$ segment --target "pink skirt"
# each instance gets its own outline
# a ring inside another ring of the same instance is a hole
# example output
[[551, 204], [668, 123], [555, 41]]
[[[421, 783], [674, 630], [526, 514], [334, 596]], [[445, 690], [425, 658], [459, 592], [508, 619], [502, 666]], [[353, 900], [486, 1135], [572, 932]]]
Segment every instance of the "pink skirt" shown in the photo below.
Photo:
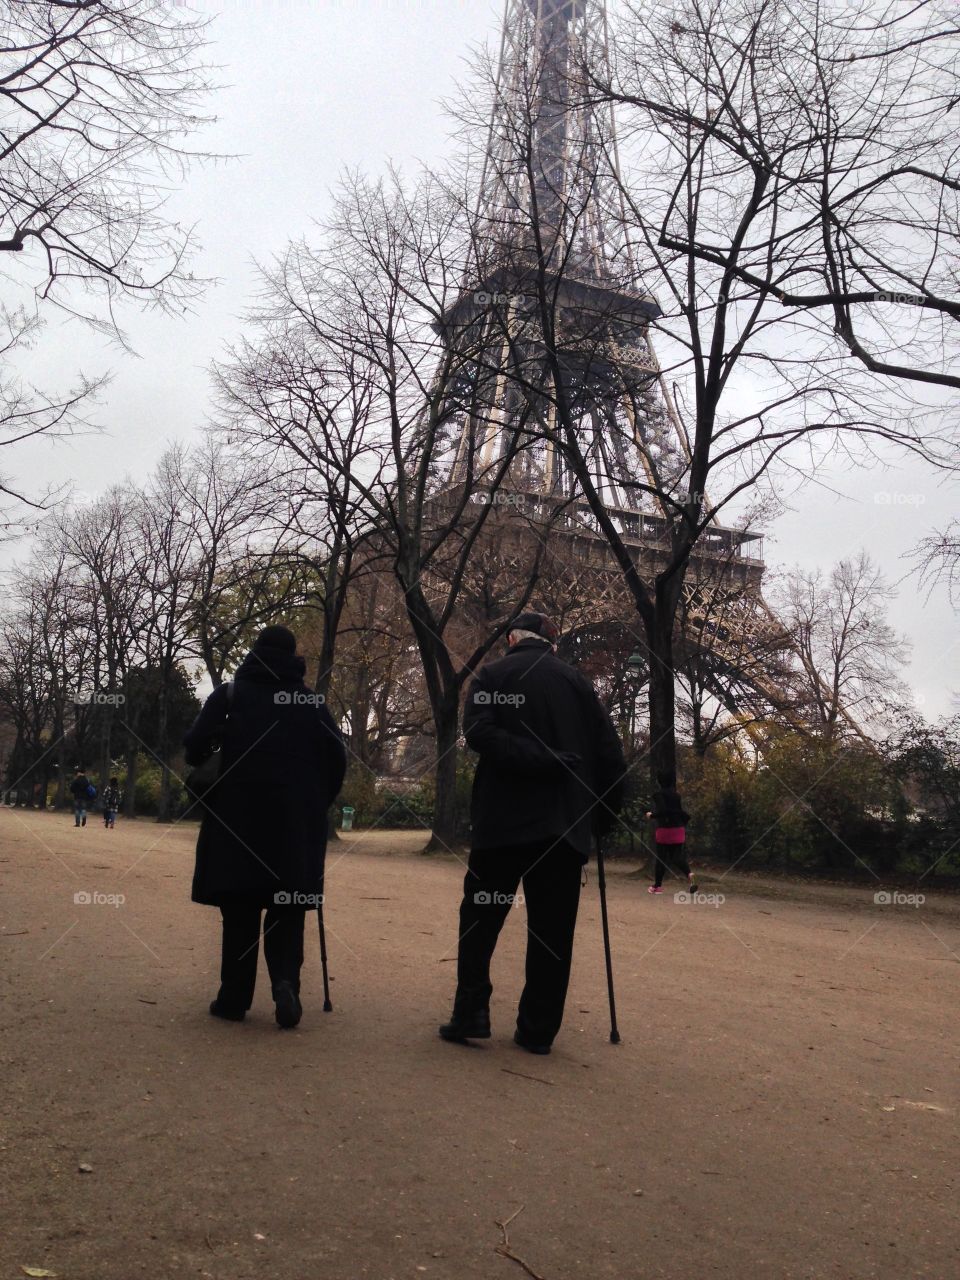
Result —
[[685, 827], [660, 827], [655, 830], [655, 840], [657, 844], [672, 845], [679, 845], [685, 843]]

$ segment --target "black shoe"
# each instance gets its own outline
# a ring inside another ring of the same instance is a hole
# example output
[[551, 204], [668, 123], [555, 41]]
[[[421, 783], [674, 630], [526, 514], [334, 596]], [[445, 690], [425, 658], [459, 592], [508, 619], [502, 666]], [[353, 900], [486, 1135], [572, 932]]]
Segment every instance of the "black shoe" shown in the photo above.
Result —
[[232, 1010], [228, 1007], [221, 1004], [219, 999], [215, 999], [209, 1006], [209, 1011], [211, 1015], [226, 1020], [238, 1022], [244, 1020], [245, 1016], [245, 1011], [239, 1010]]
[[302, 1016], [302, 1006], [299, 998], [292, 985], [289, 981], [279, 982], [274, 988], [273, 992], [276, 1008], [275, 1016], [278, 1024], [281, 1028], [289, 1029], [297, 1026]]
[[441, 1025], [438, 1030], [441, 1038], [449, 1042], [462, 1043], [472, 1039], [489, 1039], [491, 1035], [489, 1012], [485, 1010], [468, 1015], [453, 1015], [450, 1022]]
[[518, 1029], [514, 1034], [514, 1042], [520, 1047], [533, 1054], [540, 1055], [548, 1055], [551, 1051], [551, 1044], [536, 1044], [529, 1041], [521, 1035]]

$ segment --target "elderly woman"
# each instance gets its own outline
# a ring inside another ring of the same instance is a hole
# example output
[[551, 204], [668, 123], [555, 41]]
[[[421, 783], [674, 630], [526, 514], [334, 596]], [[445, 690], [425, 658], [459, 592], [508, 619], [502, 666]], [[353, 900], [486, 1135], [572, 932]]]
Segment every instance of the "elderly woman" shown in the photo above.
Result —
[[184, 740], [188, 765], [197, 766], [208, 760], [217, 745], [221, 747], [216, 780], [203, 797], [204, 812], [197, 844], [192, 900], [220, 908], [223, 923], [221, 987], [209, 1010], [214, 1016], [240, 1022], [252, 1004], [256, 978], [262, 913], [264, 950], [280, 1027], [296, 1027], [302, 1013], [299, 995], [303, 951], [304, 913], [322, 902], [328, 809], [341, 787], [345, 770], [345, 751], [340, 734], [322, 699], [305, 686], [305, 660], [297, 654], [296, 638], [285, 626], [269, 626], [262, 631], [231, 682], [213, 691]]

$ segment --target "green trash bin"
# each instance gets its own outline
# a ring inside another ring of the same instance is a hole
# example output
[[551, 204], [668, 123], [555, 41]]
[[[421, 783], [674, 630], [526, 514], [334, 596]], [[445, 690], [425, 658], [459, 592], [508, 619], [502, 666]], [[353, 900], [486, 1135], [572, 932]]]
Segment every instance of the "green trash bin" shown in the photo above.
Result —
[[343, 806], [342, 811], [342, 822], [341, 829], [347, 831], [352, 830], [355, 809], [350, 806]]

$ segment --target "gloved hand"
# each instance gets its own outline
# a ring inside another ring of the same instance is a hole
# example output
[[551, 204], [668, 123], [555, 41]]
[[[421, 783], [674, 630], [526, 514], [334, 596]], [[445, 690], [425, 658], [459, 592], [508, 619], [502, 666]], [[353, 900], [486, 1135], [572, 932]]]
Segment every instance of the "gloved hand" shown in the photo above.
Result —
[[554, 755], [557, 761], [571, 771], [575, 771], [582, 761], [582, 757], [577, 752], [563, 751], [554, 751]]

